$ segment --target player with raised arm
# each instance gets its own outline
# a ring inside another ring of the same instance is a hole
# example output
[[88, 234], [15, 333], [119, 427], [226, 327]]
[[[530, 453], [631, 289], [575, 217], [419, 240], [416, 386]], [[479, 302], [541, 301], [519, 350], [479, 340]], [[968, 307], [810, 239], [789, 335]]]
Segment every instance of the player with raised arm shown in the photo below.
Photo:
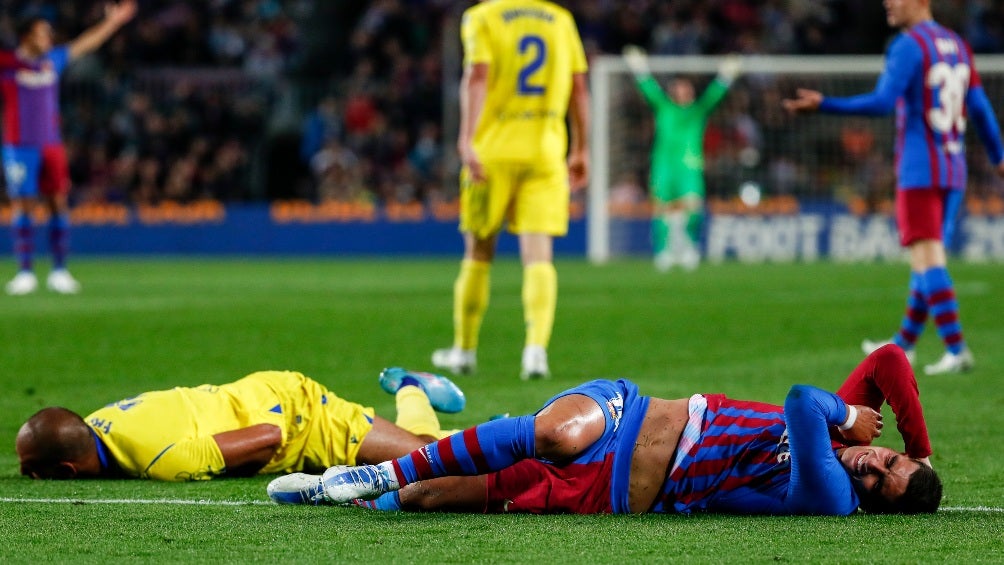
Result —
[[696, 268], [700, 261], [699, 245], [703, 226], [705, 193], [703, 144], [708, 118], [723, 99], [741, 70], [741, 59], [737, 56], [727, 57], [719, 67], [717, 76], [696, 99], [693, 81], [684, 77], [676, 77], [670, 80], [666, 93], [650, 72], [645, 52], [638, 47], [630, 46], [624, 49], [625, 61], [632, 72], [642, 94], [654, 113], [655, 131], [651, 153], [650, 190], [653, 205], [652, 236], [655, 267], [661, 271], [666, 271], [678, 264], [689, 270]]
[[[852, 373], [839, 392], [868, 404], [854, 405], [840, 396], [810, 386], [794, 385], [782, 406], [730, 399], [718, 393], [671, 400], [643, 396], [631, 381], [593, 381], [556, 395], [537, 414], [489, 422], [453, 435], [396, 460], [365, 467], [333, 467], [321, 475], [292, 474], [272, 480], [267, 491], [274, 501], [286, 503], [355, 503], [382, 510], [451, 510], [483, 512], [585, 513], [688, 513], [697, 511], [754, 514], [809, 514], [848, 515], [860, 507], [873, 512], [935, 512], [941, 500], [941, 484], [928, 462], [931, 451], [913, 372], [902, 350], [889, 344], [868, 356]], [[884, 399], [891, 404], [906, 445], [906, 454], [868, 445], [883, 429], [879, 409]]]
[[[842, 114], [885, 115], [896, 111], [897, 220], [901, 244], [909, 249], [911, 272], [906, 312], [892, 341], [914, 358], [914, 346], [930, 316], [947, 350], [938, 362], [924, 366], [928, 375], [967, 371], [974, 366], [974, 358], [963, 337], [954, 285], [947, 269], [947, 252], [955, 233], [967, 179], [964, 135], [969, 122], [974, 123], [991, 161], [999, 175], [1004, 175], [1004, 154], [998, 122], [982, 86], [969, 45], [959, 35], [932, 20], [930, 0], [885, 0], [888, 25], [902, 30], [888, 46], [884, 69], [873, 92], [851, 97], [830, 97], [813, 90], [799, 89], [796, 98], [783, 101], [784, 108], [792, 112], [826, 112]], [[862, 348], [867, 353], [888, 342], [863, 341]]]
[[59, 293], [72, 294], [79, 292], [81, 286], [66, 268], [70, 224], [68, 198], [70, 182], [67, 160], [60, 133], [59, 98], [59, 78], [69, 63], [97, 49], [134, 16], [137, 9], [136, 0], [124, 0], [107, 6], [103, 20], [65, 45], [53, 46], [53, 31], [48, 21], [38, 17], [28, 19], [19, 25], [17, 31], [17, 48], [13, 51], [0, 51], [0, 92], [3, 98], [3, 162], [8, 194], [11, 201], [14, 250], [18, 264], [18, 273], [4, 288], [9, 295], [22, 295], [34, 292], [39, 285], [33, 269], [34, 237], [32, 214], [39, 196], [43, 197], [49, 213], [49, 240], [52, 259], [52, 269], [47, 279], [47, 288]]
[[[465, 64], [460, 89], [461, 121], [457, 147], [463, 166], [460, 178], [460, 228], [464, 242], [464, 255], [453, 291], [453, 346], [433, 352], [432, 365], [459, 374], [475, 371], [479, 330], [489, 301], [490, 273], [499, 233], [505, 223], [518, 238], [523, 269], [522, 297], [526, 330], [521, 376], [525, 379], [549, 377], [547, 349], [553, 328], [557, 301], [557, 275], [553, 262], [553, 238], [565, 235], [568, 229], [570, 188], [584, 186], [588, 177], [589, 96], [586, 83], [587, 60], [573, 18], [567, 10], [544, 0], [486, 0], [464, 11], [461, 30]], [[571, 132], [566, 129], [566, 114], [570, 118]]]

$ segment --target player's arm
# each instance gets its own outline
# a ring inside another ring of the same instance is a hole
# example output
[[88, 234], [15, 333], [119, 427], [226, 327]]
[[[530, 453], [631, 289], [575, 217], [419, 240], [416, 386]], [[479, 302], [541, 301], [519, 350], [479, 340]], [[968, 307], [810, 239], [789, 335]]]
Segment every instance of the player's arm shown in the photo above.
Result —
[[790, 445], [791, 461], [791, 474], [786, 501], [787, 508], [794, 514], [848, 515], [857, 510], [859, 499], [853, 488], [849, 474], [844, 469], [830, 445], [828, 427], [844, 425], [852, 414], [851, 409], [836, 395], [808, 385], [794, 385], [785, 399], [784, 410]]
[[973, 67], [970, 85], [966, 97], [969, 119], [975, 124], [977, 132], [986, 150], [991, 163], [994, 164], [999, 175], [1004, 176], [1004, 148], [1002, 144], [1000, 128], [995, 113], [983, 88], [978, 74]]
[[123, 0], [116, 4], [106, 5], [104, 18], [97, 24], [89, 28], [69, 43], [68, 47], [70, 60], [76, 59], [94, 51], [101, 47], [109, 38], [134, 17], [137, 10], [136, 0]]
[[250, 476], [255, 474], [271, 460], [281, 445], [282, 441], [282, 430], [276, 425], [263, 423], [240, 429], [217, 434], [212, 436], [219, 448], [226, 467], [226, 475], [231, 476]]
[[217, 476], [248, 476], [254, 474], [270, 461], [283, 441], [280, 427], [270, 424], [258, 424], [249, 427], [171, 444], [153, 456], [142, 475], [153, 480], [175, 481], [207, 480]]
[[[930, 464], [928, 459], [932, 452], [928, 431], [919, 397], [919, 389], [911, 366], [902, 350], [895, 345], [887, 345], [871, 353], [854, 369], [837, 392], [838, 396], [848, 404], [867, 406], [876, 411], [881, 410], [883, 402], [888, 402], [895, 416], [897, 427], [902, 437], [906, 454]], [[869, 444], [872, 438], [853, 436], [858, 430], [840, 432], [843, 445]]]
[[704, 90], [700, 96], [695, 102], [695, 106], [706, 115], [711, 113], [714, 109], [724, 98], [735, 79], [740, 75], [742, 67], [742, 59], [737, 55], [730, 55], [720, 64], [715, 78]]
[[876, 87], [872, 92], [851, 97], [828, 97], [815, 90], [805, 89], [797, 89], [795, 98], [782, 101], [783, 107], [791, 113], [801, 113], [818, 111], [827, 113], [878, 116], [888, 115], [895, 110], [896, 100], [905, 92], [914, 73], [921, 62], [921, 55], [918, 47], [912, 40], [901, 36], [890, 47], [886, 59], [885, 69], [878, 79]]
[[488, 86], [489, 70], [489, 65], [485, 63], [473, 63], [465, 66], [460, 85], [460, 125], [457, 145], [457, 149], [462, 162], [468, 169], [473, 181], [480, 181], [484, 179], [484, 174], [482, 165], [473, 148], [473, 140], [475, 129], [483, 111]]
[[661, 87], [651, 73], [648, 65], [646, 52], [639, 47], [628, 45], [622, 51], [625, 62], [630, 70], [639, 89], [648, 104], [654, 108], [673, 103], [665, 94]]
[[589, 165], [590, 97], [585, 73], [575, 73], [572, 78], [572, 87], [569, 104], [570, 139], [568, 160], [569, 178], [570, 185], [573, 189], [583, 187], [587, 184], [589, 176]]

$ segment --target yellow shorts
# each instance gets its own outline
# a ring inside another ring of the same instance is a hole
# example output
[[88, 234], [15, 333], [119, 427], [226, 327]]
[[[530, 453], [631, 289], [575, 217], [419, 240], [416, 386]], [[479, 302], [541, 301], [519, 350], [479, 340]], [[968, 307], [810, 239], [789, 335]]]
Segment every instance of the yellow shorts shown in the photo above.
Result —
[[486, 181], [477, 183], [472, 182], [465, 167], [460, 173], [460, 231], [472, 234], [480, 239], [485, 239], [499, 232], [506, 221], [509, 232], [516, 234], [535, 233], [562, 236], [568, 232], [569, 210], [569, 187], [567, 166], [561, 161], [530, 164], [506, 162], [484, 162]]
[[251, 377], [265, 378], [282, 399], [282, 409], [286, 419], [285, 440], [279, 451], [260, 473], [311, 471], [321, 471], [333, 465], [355, 465], [358, 452], [363, 440], [372, 429], [375, 413], [373, 408], [344, 400], [319, 383], [296, 372], [264, 372]]

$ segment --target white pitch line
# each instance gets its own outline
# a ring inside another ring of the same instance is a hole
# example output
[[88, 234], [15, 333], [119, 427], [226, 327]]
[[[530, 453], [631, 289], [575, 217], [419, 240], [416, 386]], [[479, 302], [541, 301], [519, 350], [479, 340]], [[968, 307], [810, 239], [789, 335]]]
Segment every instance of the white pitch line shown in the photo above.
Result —
[[[223, 506], [249, 506], [272, 505], [275, 503], [264, 500], [248, 500], [244, 501], [230, 500], [202, 500], [180, 499], [91, 499], [69, 498], [26, 498], [0, 497], [0, 503], [66, 504], [130, 504], [151, 505], [155, 504], [170, 505]], [[941, 507], [938, 512], [1003, 513], [1004, 507], [975, 506], [971, 507], [957, 506]]]
[[0, 499], [0, 503], [25, 503], [50, 504], [147, 504], [212, 506], [236, 506], [269, 505], [273, 502], [262, 500], [241, 501], [227, 500], [201, 500], [179, 499], [90, 499], [68, 498], [20, 498], [4, 497]]
[[978, 506], [974, 507], [943, 507], [939, 509], [939, 511], [954, 512], [971, 512], [994, 513], [1004, 513], [1004, 508], [997, 507]]

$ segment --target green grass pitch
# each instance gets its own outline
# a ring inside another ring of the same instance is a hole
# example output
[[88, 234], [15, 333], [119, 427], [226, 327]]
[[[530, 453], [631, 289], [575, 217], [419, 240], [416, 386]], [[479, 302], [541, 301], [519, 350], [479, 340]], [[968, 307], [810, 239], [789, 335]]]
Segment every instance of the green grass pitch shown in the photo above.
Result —
[[[1004, 265], [952, 264], [965, 334], [976, 355], [977, 370], [963, 376], [918, 377], [935, 453], [932, 459], [945, 484], [944, 512], [924, 517], [855, 516], [848, 518], [693, 516], [491, 516], [447, 514], [386, 514], [351, 508], [280, 507], [265, 502], [266, 477], [179, 484], [126, 481], [41, 482], [19, 477], [13, 445], [16, 431], [25, 418], [42, 406], [61, 404], [83, 413], [143, 390], [230, 381], [258, 369], [297, 369], [393, 420], [393, 398], [379, 391], [375, 375], [388, 364], [427, 370], [430, 351], [451, 342], [451, 292], [457, 260], [77, 260], [73, 266], [85, 292], [72, 298], [43, 292], [22, 298], [0, 297], [0, 562], [251, 562], [413, 563], [656, 562], [1004, 562], [1004, 373]], [[599, 268], [574, 260], [559, 261], [559, 307], [550, 350], [553, 380], [527, 383], [517, 379], [523, 335], [519, 263], [507, 258], [494, 266], [491, 304], [483, 326], [479, 375], [456, 379], [469, 396], [466, 412], [441, 417], [444, 427], [467, 427], [500, 412], [529, 413], [554, 393], [588, 379], [630, 377], [648, 394], [675, 399], [697, 392], [726, 392], [729, 396], [781, 403], [789, 386], [797, 381], [834, 389], [861, 358], [860, 340], [890, 335], [903, 313], [906, 264], [710, 264], [694, 273], [656, 274], [646, 261], [626, 261]], [[942, 350], [930, 326], [919, 344], [919, 364], [934, 362]], [[891, 425], [881, 444], [902, 448]]]

